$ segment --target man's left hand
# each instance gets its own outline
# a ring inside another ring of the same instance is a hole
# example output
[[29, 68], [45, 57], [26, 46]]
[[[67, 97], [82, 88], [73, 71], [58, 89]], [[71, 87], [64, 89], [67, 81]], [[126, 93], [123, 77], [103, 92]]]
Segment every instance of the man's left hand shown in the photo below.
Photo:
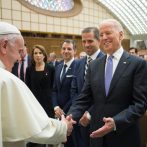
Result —
[[103, 118], [103, 120], [105, 123], [105, 125], [99, 129], [93, 132], [91, 132], [93, 133], [89, 136], [93, 138], [99, 137], [102, 137], [110, 132], [114, 130], [114, 120], [111, 118]]
[[85, 111], [84, 115], [82, 117], [79, 122], [79, 123], [85, 127], [90, 123], [90, 121], [87, 117], [87, 115], [88, 111]]

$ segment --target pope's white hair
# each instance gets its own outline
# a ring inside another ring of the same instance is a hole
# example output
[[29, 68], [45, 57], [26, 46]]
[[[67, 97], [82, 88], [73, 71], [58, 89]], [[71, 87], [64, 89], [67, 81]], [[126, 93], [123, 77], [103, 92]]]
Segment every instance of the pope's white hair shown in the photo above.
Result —
[[13, 46], [15, 42], [21, 34], [0, 34], [0, 42], [1, 44], [2, 40], [6, 39], [10, 41], [12, 45], [13, 43]]
[[111, 23], [109, 22], [113, 23], [116, 28], [116, 29], [118, 32], [122, 31], [123, 33], [123, 27], [122, 26], [117, 20], [113, 19], [109, 19], [102, 21], [99, 26], [102, 26], [100, 25], [107, 23]]

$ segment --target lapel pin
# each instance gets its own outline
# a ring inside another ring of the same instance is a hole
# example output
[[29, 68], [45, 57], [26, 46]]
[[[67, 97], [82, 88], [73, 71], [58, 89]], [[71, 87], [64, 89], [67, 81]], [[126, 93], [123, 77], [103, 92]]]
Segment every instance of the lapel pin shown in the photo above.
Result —
[[125, 64], [126, 64], [126, 62], [122, 62]]
[[69, 69], [71, 69], [70, 67]]

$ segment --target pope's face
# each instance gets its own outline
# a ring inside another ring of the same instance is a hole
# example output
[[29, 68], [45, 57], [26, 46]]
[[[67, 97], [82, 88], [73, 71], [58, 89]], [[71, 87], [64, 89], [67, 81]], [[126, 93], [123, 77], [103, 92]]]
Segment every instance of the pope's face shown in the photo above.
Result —
[[19, 35], [18, 40], [17, 38], [13, 45], [11, 42], [12, 41], [8, 41], [7, 47], [6, 60], [6, 65], [5, 65], [7, 70], [10, 71], [11, 71], [14, 65], [14, 63], [20, 60], [20, 53], [23, 51], [24, 47], [24, 41], [21, 35]]

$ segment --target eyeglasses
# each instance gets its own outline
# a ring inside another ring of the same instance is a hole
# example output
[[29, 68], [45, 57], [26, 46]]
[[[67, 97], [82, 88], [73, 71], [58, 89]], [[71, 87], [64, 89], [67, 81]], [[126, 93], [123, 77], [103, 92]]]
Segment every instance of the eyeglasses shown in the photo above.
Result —
[[25, 48], [25, 47], [22, 49], [20, 49], [16, 48], [16, 47], [10, 40], [9, 42], [11, 45], [12, 46], [17, 49], [19, 53], [20, 54]]

